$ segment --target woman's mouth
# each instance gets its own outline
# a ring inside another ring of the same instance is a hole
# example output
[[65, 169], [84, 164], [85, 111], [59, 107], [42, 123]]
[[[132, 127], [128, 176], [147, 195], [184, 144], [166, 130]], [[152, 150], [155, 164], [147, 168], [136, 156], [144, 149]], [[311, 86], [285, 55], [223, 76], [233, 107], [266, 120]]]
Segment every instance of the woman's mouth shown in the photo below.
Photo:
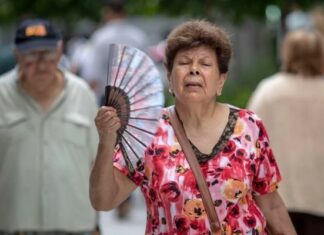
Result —
[[185, 86], [188, 87], [202, 87], [200, 83], [190, 82], [191, 83], [186, 83]]

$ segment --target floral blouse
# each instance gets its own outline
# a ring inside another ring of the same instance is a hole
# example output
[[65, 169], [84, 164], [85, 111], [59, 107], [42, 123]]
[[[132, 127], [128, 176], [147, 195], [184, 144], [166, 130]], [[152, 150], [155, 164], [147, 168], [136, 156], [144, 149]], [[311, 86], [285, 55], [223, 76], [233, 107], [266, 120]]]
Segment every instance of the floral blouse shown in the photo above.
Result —
[[[216, 210], [223, 227], [227, 234], [257, 235], [266, 234], [264, 230], [266, 222], [261, 211], [253, 199], [253, 195], [262, 195], [275, 191], [281, 178], [277, 164], [269, 145], [269, 141], [266, 131], [262, 122], [253, 112], [230, 106], [230, 112], [228, 122], [220, 139], [216, 144], [211, 154], [203, 154], [192, 144], [194, 150], [200, 163], [202, 171], [210, 190]], [[171, 125], [166, 110], [160, 121], [158, 129], [152, 144], [147, 148], [139, 166], [132, 173], [127, 167], [121, 151], [117, 149], [114, 158], [114, 166], [131, 179], [135, 184], [139, 185], [145, 198], [147, 209], [147, 215], [146, 234], [166, 235], [177, 234], [185, 234], [196, 235], [211, 234], [208, 220], [196, 181]]]

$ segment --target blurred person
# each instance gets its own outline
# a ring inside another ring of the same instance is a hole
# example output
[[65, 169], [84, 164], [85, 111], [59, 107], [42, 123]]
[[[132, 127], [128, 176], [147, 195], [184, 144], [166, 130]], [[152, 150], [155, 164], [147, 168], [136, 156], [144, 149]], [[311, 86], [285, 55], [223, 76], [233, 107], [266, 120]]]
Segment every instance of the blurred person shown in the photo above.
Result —
[[95, 229], [95, 212], [91, 207], [88, 196], [90, 168], [95, 156], [95, 152], [98, 138], [93, 121], [97, 110], [95, 97], [89, 86], [79, 78], [66, 71], [58, 66], [62, 53], [62, 41], [60, 35], [51, 23], [42, 19], [31, 19], [21, 22], [16, 31], [14, 52], [17, 62], [17, 67], [0, 77], [0, 235], [26, 234], [31, 235], [47, 234], [72, 235], [88, 235]]
[[108, 68], [108, 58], [109, 44], [114, 43], [119, 43], [135, 47], [141, 50], [145, 50], [148, 45], [148, 38], [144, 31], [130, 23], [127, 17], [126, 4], [126, 0], [104, 0], [104, 16], [105, 24], [94, 32], [91, 38], [91, 42], [93, 47], [93, 51], [91, 59], [86, 68], [89, 79], [90, 85], [94, 90], [97, 96], [98, 102], [102, 103], [107, 78]]
[[300, 29], [308, 29], [312, 28], [312, 21], [309, 12], [307, 12], [303, 11], [301, 7], [295, 2], [292, 2], [291, 7], [291, 11], [289, 12], [285, 18], [285, 27], [287, 32], [288, 32]]
[[324, 172], [321, 168], [324, 164], [324, 147], [323, 143], [324, 137], [324, 125], [323, 121], [324, 109], [324, 82], [323, 75], [324, 51], [319, 34], [311, 31], [299, 30], [287, 34], [284, 40], [282, 48], [282, 70], [274, 75], [265, 79], [260, 83], [250, 99], [248, 107], [259, 115], [263, 120], [270, 136], [272, 146], [284, 179], [282, 186], [280, 190], [298, 234], [303, 235], [324, 234], [324, 189], [320, 186], [324, 176]]
[[[277, 191], [277, 186], [281, 178], [276, 162], [271, 150], [268, 137], [261, 120], [253, 112], [217, 102], [217, 97], [221, 95], [224, 84], [227, 78], [228, 68], [232, 50], [228, 35], [217, 26], [206, 21], [193, 20], [176, 27], [168, 36], [166, 50], [166, 65], [170, 89], [175, 98], [175, 109], [198, 160], [206, 180], [220, 220], [226, 234], [265, 234], [266, 223], [274, 234], [296, 235], [285, 207]], [[116, 131], [120, 128], [120, 120], [112, 107], [100, 107], [95, 120], [99, 135], [98, 154], [90, 177], [90, 196], [92, 204], [96, 210], [109, 210], [119, 205], [131, 192], [140, 187], [147, 204], [147, 217], [146, 234], [211, 234], [210, 226], [195, 178], [184, 153], [176, 137], [166, 109], [160, 121], [156, 135], [135, 168], [134, 173], [128, 168], [119, 147], [115, 145], [117, 137]]]
[[[95, 92], [97, 96], [98, 103], [103, 104], [105, 87], [106, 85], [108, 70], [108, 58], [109, 44], [114, 43], [119, 43], [135, 47], [141, 50], [145, 50], [148, 45], [147, 35], [140, 29], [129, 23], [127, 19], [126, 0], [105, 0], [104, 14], [105, 24], [93, 33], [90, 41], [92, 49], [91, 58], [83, 69], [90, 85]], [[131, 198], [130, 198], [121, 204], [117, 211], [119, 217], [124, 218], [127, 216], [131, 208]]]
[[163, 63], [165, 58], [165, 54], [166, 40], [164, 39], [160, 41], [157, 44], [153, 45], [148, 48], [148, 53], [155, 63]]
[[89, 69], [88, 64], [91, 63], [92, 58], [93, 48], [92, 44], [90, 40], [86, 38], [79, 38], [77, 42], [75, 42], [75, 47], [73, 53], [70, 54], [71, 68], [71, 72], [79, 76], [89, 83], [89, 76], [87, 72], [87, 69]]
[[[311, 12], [311, 16], [313, 24], [314, 30], [315, 30], [320, 34], [322, 38], [322, 42], [324, 43], [324, 4], [320, 4], [322, 5], [318, 5], [314, 6]], [[324, 65], [323, 63], [323, 67], [324, 69]]]
[[71, 72], [79, 76], [87, 81], [87, 74], [84, 69], [87, 68], [87, 64], [90, 62], [92, 49], [91, 43], [89, 39], [95, 28], [95, 24], [92, 20], [83, 19], [77, 23], [73, 33], [70, 38], [66, 43], [66, 49], [68, 58], [69, 57], [71, 65]]
[[311, 12], [311, 17], [313, 24], [314, 28], [320, 33], [324, 41], [324, 5], [318, 5], [313, 8]]

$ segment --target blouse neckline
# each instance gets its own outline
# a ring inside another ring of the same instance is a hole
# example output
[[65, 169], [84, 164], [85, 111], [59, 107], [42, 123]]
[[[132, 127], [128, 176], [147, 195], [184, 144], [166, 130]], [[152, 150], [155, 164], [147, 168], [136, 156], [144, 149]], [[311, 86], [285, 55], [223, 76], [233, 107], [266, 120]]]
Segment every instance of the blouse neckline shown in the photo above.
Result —
[[227, 144], [227, 143], [234, 131], [235, 127], [238, 117], [238, 110], [231, 107], [229, 107], [229, 115], [227, 123], [223, 131], [221, 136], [217, 142], [214, 146], [210, 154], [207, 154], [203, 153], [188, 139], [195, 154], [197, 158], [199, 163], [203, 163], [215, 157], [224, 149]]

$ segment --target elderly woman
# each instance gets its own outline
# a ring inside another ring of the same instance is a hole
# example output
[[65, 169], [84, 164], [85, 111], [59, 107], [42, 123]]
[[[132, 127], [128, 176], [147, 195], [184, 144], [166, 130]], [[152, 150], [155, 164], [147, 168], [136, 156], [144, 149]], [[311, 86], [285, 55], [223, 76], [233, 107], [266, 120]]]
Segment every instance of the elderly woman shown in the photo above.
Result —
[[[179, 26], [172, 31], [167, 39], [166, 56], [166, 65], [171, 91], [175, 98], [175, 109], [198, 160], [208, 185], [219, 218], [226, 234], [265, 234], [266, 220], [274, 234], [296, 234], [293, 228], [283, 202], [277, 192], [277, 185], [281, 178], [278, 168], [270, 147], [267, 135], [261, 120], [252, 112], [217, 102], [217, 98], [221, 93], [227, 77], [228, 66], [231, 55], [231, 46], [228, 36], [218, 27], [205, 21], [190, 21]], [[116, 132], [120, 126], [120, 121], [114, 109], [110, 107], [101, 107], [97, 114], [96, 123], [100, 138], [97, 157], [92, 173], [90, 195], [93, 206], [98, 210], [110, 210], [117, 206], [139, 186], [145, 198], [147, 207], [147, 219], [146, 234], [210, 234], [210, 225], [204, 210], [200, 192], [196, 185], [196, 180], [176, 137], [167, 112], [165, 111], [152, 144], [148, 147], [142, 159], [144, 167], [138, 168], [134, 174], [129, 174], [121, 153], [115, 146], [117, 136]]]

